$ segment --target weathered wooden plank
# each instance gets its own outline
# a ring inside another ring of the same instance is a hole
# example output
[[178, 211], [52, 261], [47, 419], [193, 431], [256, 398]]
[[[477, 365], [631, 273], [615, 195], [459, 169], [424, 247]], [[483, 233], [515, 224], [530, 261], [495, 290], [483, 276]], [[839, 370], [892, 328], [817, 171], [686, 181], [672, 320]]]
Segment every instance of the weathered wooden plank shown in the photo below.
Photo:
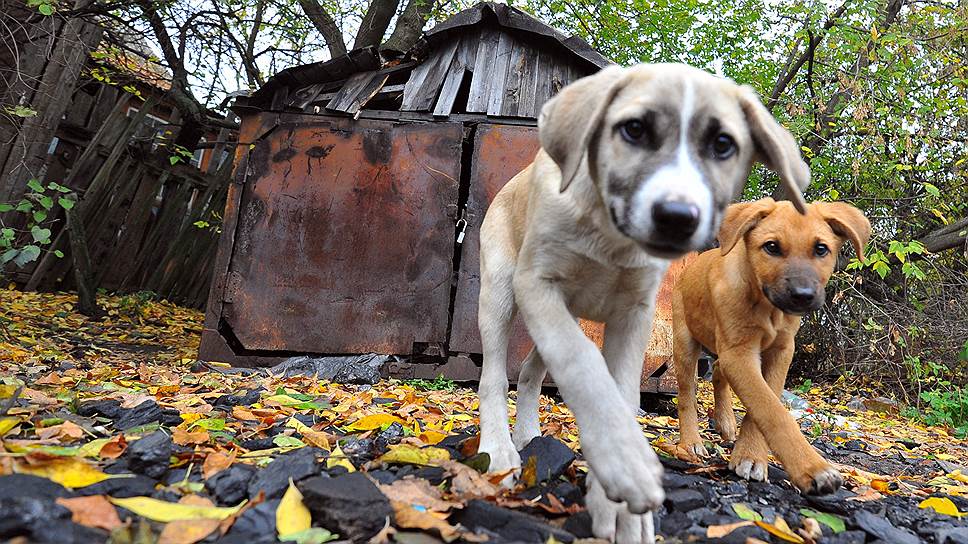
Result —
[[534, 112], [536, 119], [539, 114], [544, 103], [552, 97], [554, 93], [553, 78], [554, 57], [548, 51], [541, 51], [537, 60], [536, 75], [536, 82]]
[[503, 103], [505, 99], [506, 83], [514, 40], [508, 33], [501, 33], [499, 37], [498, 47], [495, 53], [494, 63], [491, 68], [488, 92], [487, 111], [488, 116], [499, 116], [502, 112]]
[[486, 29], [481, 31], [481, 36], [474, 62], [472, 72], [472, 80], [468, 98], [467, 111], [471, 113], [485, 113], [487, 109], [488, 92], [493, 75], [492, 70], [500, 35], [498, 31], [491, 29]]
[[500, 114], [506, 116], [515, 116], [517, 113], [518, 105], [521, 98], [521, 94], [526, 90], [521, 88], [523, 72], [525, 68], [528, 46], [520, 40], [513, 40], [504, 87], [504, 97], [501, 105]]
[[466, 66], [459, 56], [455, 56], [447, 73], [447, 75], [441, 88], [440, 94], [433, 112], [433, 116], [448, 116], [452, 111], [456, 97], [458, 93], [466, 72]]
[[516, 111], [507, 115], [515, 115], [519, 117], [528, 117], [537, 118], [536, 101], [538, 70], [538, 64], [540, 52], [536, 47], [528, 47], [523, 59], [520, 75], [520, 80], [518, 90], [518, 106]]
[[346, 113], [355, 114], [359, 112], [374, 97], [379, 94], [383, 87], [390, 78], [390, 74], [383, 74], [375, 73], [368, 83], [360, 91], [346, 109]]
[[403, 103], [401, 107], [401, 111], [429, 111], [437, 98], [448, 70], [456, 53], [459, 40], [455, 39], [439, 50], [436, 55], [426, 60], [424, 64], [428, 66], [426, 73], [418, 86], [411, 91], [411, 79], [405, 89]]
[[417, 94], [426, 79], [431, 67], [429, 62], [425, 61], [413, 70], [405, 86], [401, 110], [405, 111], [411, 108]]
[[331, 110], [345, 112], [352, 104], [354, 100], [358, 95], [370, 82], [374, 77], [377, 72], [365, 72], [352, 75], [325, 108]]

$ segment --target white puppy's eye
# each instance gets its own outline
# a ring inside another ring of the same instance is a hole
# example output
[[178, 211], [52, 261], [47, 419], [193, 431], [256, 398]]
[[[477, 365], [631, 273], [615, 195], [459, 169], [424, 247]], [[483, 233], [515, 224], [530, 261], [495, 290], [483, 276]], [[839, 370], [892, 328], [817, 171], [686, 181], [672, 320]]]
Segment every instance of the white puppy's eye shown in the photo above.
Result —
[[623, 123], [620, 127], [620, 131], [623, 138], [630, 143], [637, 143], [642, 140], [646, 133], [646, 125], [640, 120], [634, 119]]
[[711, 149], [714, 156], [720, 160], [726, 160], [736, 153], [737, 147], [735, 142], [732, 137], [724, 133], [720, 133], [711, 141]]

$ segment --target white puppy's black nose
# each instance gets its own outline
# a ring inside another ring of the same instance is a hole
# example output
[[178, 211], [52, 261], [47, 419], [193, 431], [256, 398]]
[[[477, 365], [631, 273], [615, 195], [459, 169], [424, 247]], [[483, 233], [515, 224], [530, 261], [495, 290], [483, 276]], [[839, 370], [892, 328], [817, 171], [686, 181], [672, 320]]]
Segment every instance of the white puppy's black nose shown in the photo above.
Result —
[[652, 208], [652, 215], [655, 231], [670, 241], [683, 241], [690, 237], [696, 230], [700, 221], [700, 208], [694, 204], [676, 201], [662, 201], [654, 204]]

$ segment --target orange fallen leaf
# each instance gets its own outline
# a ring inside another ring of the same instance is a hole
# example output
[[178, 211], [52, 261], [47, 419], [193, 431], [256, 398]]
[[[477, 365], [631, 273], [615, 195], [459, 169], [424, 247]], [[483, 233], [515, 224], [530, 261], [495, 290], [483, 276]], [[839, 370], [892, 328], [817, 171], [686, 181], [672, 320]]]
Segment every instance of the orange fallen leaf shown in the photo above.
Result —
[[115, 459], [121, 456], [127, 448], [127, 442], [123, 434], [119, 434], [103, 445], [99, 452], [99, 457], [106, 459]]
[[888, 491], [890, 486], [889, 482], [882, 480], [878, 480], [876, 479], [871, 481], [870, 486], [877, 491], [884, 492]]
[[[159, 536], [157, 544], [193, 544], [204, 539], [220, 527], [221, 519], [193, 519], [191, 520], [178, 520], [167, 523]], [[195, 495], [187, 495], [180, 500], [179, 504], [204, 507], [214, 507], [213, 503], [209, 499]]]
[[735, 523], [723, 525], [715, 525], [707, 527], [706, 538], [722, 538], [728, 535], [737, 529], [755, 524], [751, 521], [741, 521]]
[[220, 452], [212, 453], [206, 456], [202, 466], [203, 478], [206, 480], [231, 466], [236, 461], [236, 452], [232, 450], [231, 454], [227, 454]]
[[56, 502], [71, 511], [73, 522], [89, 527], [111, 531], [123, 525], [114, 506], [102, 495], [89, 496], [70, 498], [57, 498]]
[[762, 521], [753, 521], [756, 525], [773, 535], [785, 541], [797, 544], [804, 544], [805, 540], [800, 536], [792, 532], [792, 531], [784, 519], [778, 516], [772, 524]]
[[677, 443], [665, 442], [652, 443], [655, 447], [669, 455], [679, 460], [694, 464], [702, 464], [702, 461], [694, 452], [682, 447]]
[[210, 437], [208, 431], [204, 430], [191, 432], [177, 427], [172, 429], [172, 439], [175, 444], [182, 445], [194, 445], [207, 443]]
[[391, 500], [406, 504], [421, 506], [432, 511], [445, 512], [454, 507], [460, 507], [459, 503], [442, 500], [442, 491], [437, 487], [433, 486], [426, 480], [407, 477], [388, 484], [380, 484], [378, 488]]
[[430, 513], [420, 511], [405, 503], [396, 501], [391, 501], [391, 505], [394, 511], [394, 517], [396, 526], [402, 528], [426, 530], [434, 530], [445, 542], [452, 542], [461, 536], [460, 530]]

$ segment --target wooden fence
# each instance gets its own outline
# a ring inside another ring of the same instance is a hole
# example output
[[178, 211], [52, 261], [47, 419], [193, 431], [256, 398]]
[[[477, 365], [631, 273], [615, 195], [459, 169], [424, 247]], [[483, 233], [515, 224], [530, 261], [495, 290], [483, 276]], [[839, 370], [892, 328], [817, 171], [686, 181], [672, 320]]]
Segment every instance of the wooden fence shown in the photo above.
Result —
[[[119, 100], [114, 109], [75, 163], [62, 184], [73, 189], [79, 195], [76, 216], [83, 224], [92, 264], [91, 274], [95, 287], [124, 292], [152, 291], [162, 298], [193, 307], [204, 308], [219, 234], [217, 219], [223, 211], [233, 160], [212, 160], [205, 172], [182, 162], [172, 165], [169, 160], [171, 154], [158, 147], [154, 129], [143, 122], [152, 104], [147, 103], [134, 115], [128, 117], [124, 100]], [[75, 288], [69, 237], [63, 221], [57, 221], [52, 245], [33, 269], [21, 271], [27, 290], [71, 290]], [[212, 157], [221, 157], [225, 144], [217, 143]], [[230, 136], [224, 132], [217, 140], [224, 142]], [[54, 256], [54, 250], [63, 251], [64, 258]]]

